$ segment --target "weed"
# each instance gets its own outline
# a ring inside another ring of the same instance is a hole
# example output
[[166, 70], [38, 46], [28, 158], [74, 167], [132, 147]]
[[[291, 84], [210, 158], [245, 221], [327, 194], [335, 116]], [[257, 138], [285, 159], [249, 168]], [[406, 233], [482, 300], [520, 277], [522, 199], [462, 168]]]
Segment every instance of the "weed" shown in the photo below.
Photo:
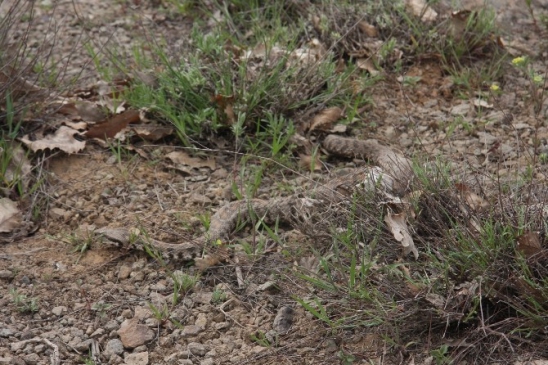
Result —
[[74, 233], [70, 234], [66, 240], [66, 242], [73, 246], [74, 246], [72, 252], [76, 252], [80, 254], [76, 262], [77, 264], [86, 251], [89, 250], [95, 238], [93, 232], [87, 232], [82, 235]]
[[356, 359], [357, 358], [353, 355], [349, 353], [347, 353], [341, 350], [337, 354], [338, 358], [339, 357], [341, 365], [351, 365], [355, 363]]
[[14, 287], [9, 290], [13, 302], [19, 312], [24, 313], [33, 313], [39, 311], [38, 300], [35, 298], [30, 298], [25, 295], [18, 292]]
[[448, 353], [448, 347], [447, 345], [443, 345], [438, 348], [430, 351], [430, 353], [437, 365], [443, 365], [448, 364], [452, 361], [447, 357]]
[[94, 302], [90, 309], [96, 312], [97, 312], [98, 316], [102, 318], [106, 318], [107, 316], [107, 312], [112, 306], [112, 305], [103, 301]]
[[81, 359], [82, 363], [86, 365], [96, 365], [97, 363], [93, 358], [93, 356], [90, 351], [90, 354], [86, 357]]
[[153, 303], [148, 303], [148, 306], [156, 320], [161, 323], [165, 323], [168, 319], [169, 321], [170, 315], [169, 310], [166, 304], [163, 304], [161, 308], [156, 307]]
[[172, 301], [173, 305], [177, 304], [181, 296], [186, 294], [192, 290], [195, 286], [199, 280], [199, 275], [191, 275], [178, 271], [180, 272], [175, 272], [171, 274], [171, 276], [174, 285], [174, 289]]
[[265, 347], [271, 347], [271, 343], [270, 342], [267, 338], [264, 332], [260, 331], [257, 331], [259, 332], [250, 335], [251, 342], [252, 341], [256, 343], [260, 346]]
[[211, 301], [213, 304], [220, 304], [226, 301], [227, 299], [227, 295], [224, 291], [219, 289], [215, 289], [212, 294], [212, 298]]
[[303, 308], [309, 312], [317, 318], [327, 324], [331, 327], [334, 327], [335, 323], [330, 319], [325, 307], [317, 297], [312, 300], [306, 300], [299, 298], [294, 298]]
[[210, 226], [211, 222], [211, 216], [209, 213], [205, 213], [203, 214], [199, 214], [197, 217], [204, 228], [206, 232], [209, 231]]
[[515, 58], [511, 60], [512, 65], [525, 74], [529, 82], [529, 91], [528, 95], [530, 100], [534, 107], [535, 115], [538, 117], [541, 111], [544, 100], [543, 95], [544, 97], [545, 76], [536, 72], [532, 66], [529, 58], [521, 56]]

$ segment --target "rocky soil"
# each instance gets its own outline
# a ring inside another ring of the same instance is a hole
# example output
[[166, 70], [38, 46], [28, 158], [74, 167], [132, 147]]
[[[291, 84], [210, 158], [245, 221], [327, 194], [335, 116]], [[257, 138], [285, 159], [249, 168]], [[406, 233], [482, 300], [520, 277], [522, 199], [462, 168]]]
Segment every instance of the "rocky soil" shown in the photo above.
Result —
[[[381, 335], [357, 329], [335, 334], [295, 302], [294, 295], [307, 298], [314, 289], [292, 278], [295, 266], [315, 266], [313, 255], [301, 255], [313, 251], [314, 242], [302, 233], [287, 228], [280, 242], [271, 242], [267, 255], [241, 255], [239, 262], [222, 263], [204, 272], [180, 263], [155, 260], [145, 253], [113, 247], [90, 235], [89, 227], [123, 228], [144, 233], [162, 241], [176, 243], [192, 240], [205, 232], [203, 217], [235, 199], [231, 184], [241, 184], [237, 157], [220, 151], [207, 154], [212, 163], [182, 172], [132, 156], [118, 162], [109, 149], [90, 143], [83, 152], [71, 155], [53, 154], [47, 161], [49, 207], [44, 220], [34, 235], [0, 245], [0, 364], [50, 364], [59, 358], [62, 364], [104, 363], [109, 364], [327, 364], [342, 363], [338, 355], [341, 348], [356, 355], [355, 363], [393, 363], [399, 360], [387, 352]], [[357, 136], [382, 140], [412, 156], [419, 152], [434, 156], [445, 156], [460, 168], [507, 176], [525, 173], [532, 156], [548, 152], [548, 123], [538, 123], [528, 96], [528, 81], [517, 71], [508, 73], [502, 95], [492, 97], [488, 105], [476, 105], [473, 98], [447, 98], [447, 91], [454, 86], [438, 65], [426, 63], [413, 66], [406, 76], [421, 76], [418, 83], [404, 86], [397, 80], [388, 80], [375, 86], [374, 107], [369, 111], [367, 125]], [[141, 39], [163, 35], [174, 48], [183, 48], [192, 20], [172, 20], [152, 2], [94, 1], [72, 1], [52, 5], [42, 0], [37, 7], [36, 45], [56, 41], [54, 58], [66, 61], [68, 75], [76, 75], [84, 88], [100, 80], [82, 42], [88, 41], [98, 49], [114, 45], [123, 53]], [[534, 67], [542, 73], [547, 69], [548, 49], [542, 35], [535, 31], [522, 1], [494, 1], [509, 52], [517, 57], [527, 52], [539, 58]], [[287, 172], [265, 177], [257, 196], [267, 198], [283, 183], [300, 192], [314, 181], [326, 181], [326, 171], [312, 174]], [[177, 305], [172, 305], [179, 279], [185, 275], [198, 277], [194, 288], [181, 292]], [[239, 235], [253, 246], [260, 240], [249, 227]], [[533, 1], [537, 15], [548, 12], [548, 1]], [[363, 161], [338, 161], [335, 168], [362, 166]], [[544, 171], [532, 172], [540, 183], [547, 181]], [[82, 253], [74, 249], [87, 242], [92, 246]], [[460, 115], [464, 119], [455, 129], [450, 122]], [[540, 107], [546, 117], [548, 97]], [[534, 140], [540, 140], [544, 145], [535, 151]], [[154, 146], [164, 154], [172, 147]], [[432, 362], [426, 355], [417, 364]], [[292, 254], [298, 252], [303, 259], [295, 260]]]

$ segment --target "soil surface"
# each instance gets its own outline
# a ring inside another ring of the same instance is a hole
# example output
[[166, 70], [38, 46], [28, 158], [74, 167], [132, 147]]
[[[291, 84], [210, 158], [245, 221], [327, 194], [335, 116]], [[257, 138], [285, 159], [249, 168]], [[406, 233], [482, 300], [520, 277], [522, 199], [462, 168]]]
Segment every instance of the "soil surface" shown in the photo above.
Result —
[[[175, 262], [161, 262], [140, 251], [119, 249], [90, 236], [89, 227], [126, 228], [168, 243], [188, 242], [205, 234], [203, 218], [235, 199], [232, 183], [242, 185], [237, 156], [221, 151], [206, 154], [212, 163], [183, 173], [135, 156], [125, 156], [119, 163], [110, 149], [89, 143], [83, 152], [71, 155], [53, 154], [47, 162], [49, 207], [41, 226], [33, 235], [0, 245], [0, 364], [48, 364], [55, 344], [62, 364], [81, 364], [92, 359], [98, 364], [340, 364], [339, 349], [355, 355], [355, 363], [408, 363], [387, 352], [381, 335], [361, 330], [333, 333], [295, 302], [294, 296], [307, 297], [314, 289], [291, 279], [293, 266], [314, 265], [312, 257], [295, 261], [292, 252], [313, 252], [314, 243], [306, 235], [286, 227], [280, 243], [271, 242], [267, 255], [241, 257], [241, 262], [222, 263], [202, 273], [194, 267], [182, 267]], [[358, 138], [377, 138], [413, 157], [417, 152], [446, 157], [461, 169], [483, 170], [501, 176], [524, 173], [534, 151], [533, 140], [548, 141], [548, 127], [535, 121], [533, 105], [527, 101], [527, 80], [517, 71], [505, 76], [504, 94], [494, 97], [480, 113], [473, 100], [448, 96], [453, 84], [437, 64], [427, 62], [411, 67], [406, 76], [421, 76], [418, 83], [404, 86], [397, 80], [387, 80], [375, 86], [374, 105], [362, 130], [355, 132]], [[122, 55], [143, 40], [166, 38], [173, 49], [184, 49], [185, 36], [191, 29], [192, 19], [171, 19], [150, 1], [75, 1], [50, 6], [43, 0], [36, 9], [35, 45], [56, 41], [53, 57], [66, 60], [67, 74], [78, 76], [83, 89], [101, 80], [83, 44], [87, 42], [100, 51], [115, 44]], [[537, 58], [534, 67], [542, 73], [547, 69], [548, 49], [542, 34], [535, 30], [523, 0], [494, 1], [508, 51], [516, 57], [526, 53]], [[303, 191], [313, 181], [326, 181], [327, 171], [313, 173], [278, 172], [264, 178], [258, 196], [266, 198], [283, 183], [295, 191]], [[200, 275], [195, 288], [182, 293], [177, 305], [172, 305], [175, 274]], [[36, 301], [37, 311], [31, 314], [18, 312], [10, 289]], [[239, 235], [253, 246], [260, 240], [249, 227]], [[548, 1], [532, 1], [537, 17], [548, 11]], [[364, 161], [335, 161], [332, 169], [360, 166]], [[455, 115], [463, 115], [463, 124], [448, 132], [448, 125]], [[76, 245], [91, 241], [91, 247], [83, 253], [75, 252]], [[433, 361], [426, 356], [412, 360], [416, 365]], [[539, 182], [547, 181], [541, 171], [533, 172]], [[163, 156], [173, 147], [157, 146]], [[168, 308], [170, 321], [161, 314], [162, 308]], [[261, 337], [277, 344], [265, 347]], [[548, 106], [545, 101], [542, 107], [545, 116]]]

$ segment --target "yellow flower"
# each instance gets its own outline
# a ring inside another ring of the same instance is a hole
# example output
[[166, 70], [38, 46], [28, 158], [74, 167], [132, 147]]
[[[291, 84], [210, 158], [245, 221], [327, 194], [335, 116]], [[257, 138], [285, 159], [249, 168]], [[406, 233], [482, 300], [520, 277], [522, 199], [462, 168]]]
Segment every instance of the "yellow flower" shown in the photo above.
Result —
[[495, 84], [491, 84], [490, 89], [491, 91], [496, 92], [500, 90], [500, 89], [499, 85]]
[[538, 84], [543, 82], [543, 76], [541, 75], [536, 75], [533, 77], [533, 81]]
[[525, 64], [526, 60], [526, 58], [522, 56], [514, 58], [512, 61], [511, 61], [514, 66], [521, 66]]

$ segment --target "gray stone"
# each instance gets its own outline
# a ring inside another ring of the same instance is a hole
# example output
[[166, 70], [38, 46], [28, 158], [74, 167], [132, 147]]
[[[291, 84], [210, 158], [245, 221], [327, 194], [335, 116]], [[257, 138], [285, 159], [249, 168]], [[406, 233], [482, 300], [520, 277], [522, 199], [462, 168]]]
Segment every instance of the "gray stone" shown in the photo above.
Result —
[[61, 316], [64, 312], [67, 312], [67, 307], [63, 306], [57, 306], [51, 309], [52, 313], [57, 316]]
[[13, 278], [14, 276], [13, 272], [9, 270], [0, 270], [0, 279], [8, 280]]
[[17, 341], [19, 342], [15, 342], [11, 343], [10, 348], [11, 352], [15, 353], [20, 351], [25, 347], [26, 343], [25, 341]]
[[91, 337], [97, 337], [101, 336], [105, 333], [105, 329], [101, 328], [99, 328], [93, 332], [90, 336]]
[[141, 353], [136, 353], [128, 354], [125, 358], [125, 364], [132, 365], [147, 365], [149, 362], [149, 356], [148, 352], [139, 352]]
[[251, 350], [252, 353], [254, 354], [258, 354], [266, 350], [267, 348], [262, 346], [256, 345], [258, 346], [254, 346]]
[[193, 300], [197, 303], [204, 304], [209, 304], [211, 301], [213, 293], [211, 292], [199, 292], [201, 293], [197, 293], [193, 296]]
[[121, 266], [118, 272], [118, 279], [123, 280], [128, 278], [129, 277], [132, 270], [129, 266], [124, 265], [122, 266]]
[[161, 282], [157, 282], [159, 283], [152, 284], [150, 287], [150, 290], [162, 292], [166, 290], [167, 288], [165, 284]]
[[200, 365], [213, 365], [215, 364], [213, 359], [211, 358], [207, 358], [205, 359], [201, 361], [200, 360]]
[[202, 327], [195, 325], [187, 325], [189, 326], [185, 326], [181, 333], [181, 335], [183, 338], [188, 337], [192, 337], [196, 336], [204, 330]]
[[230, 322], [222, 322], [220, 323], [216, 323], [214, 326], [216, 330], [220, 330], [232, 327]]
[[199, 313], [195, 322], [195, 325], [205, 329], [207, 328], [207, 323], [208, 323], [206, 314], [204, 313]]
[[129, 309], [124, 309], [121, 314], [122, 317], [126, 319], [128, 319], [132, 318], [133, 314], [131, 310]]
[[108, 363], [109, 365], [120, 364], [124, 363], [124, 359], [120, 356], [115, 354], [111, 354], [113, 355], [110, 355]]
[[[27, 340], [32, 338], [36, 336], [35, 335], [32, 331], [23, 331], [20, 337], [21, 340]], [[51, 335], [49, 338], [44, 336], [44, 334], [42, 334], [42, 337], [46, 338], [51, 339], [55, 338], [55, 334], [52, 338]], [[46, 334], [51, 334], [51, 332], [46, 332]]]
[[10, 336], [13, 336], [15, 332], [12, 328], [8, 327], [4, 327], [0, 328], [0, 337], [2, 337], [6, 338]]
[[143, 281], [144, 279], [144, 272], [140, 271], [133, 271], [130, 273], [130, 277], [135, 281]]
[[135, 309], [134, 318], [138, 319], [139, 320], [143, 320], [149, 318], [151, 318], [153, 314], [151, 310], [147, 308], [139, 306], [138, 305]]
[[118, 333], [123, 344], [124, 348], [134, 348], [142, 345], [153, 340], [155, 336], [154, 332], [146, 326], [138, 323], [137, 319], [131, 319], [123, 322], [120, 329]]
[[145, 352], [147, 351], [147, 347], [144, 345], [137, 347], [132, 351], [135, 353]]
[[110, 320], [104, 325], [104, 329], [110, 332], [111, 331], [115, 330], [119, 328], [119, 323], [115, 320]]
[[10, 365], [26, 365], [25, 361], [20, 357], [16, 356], [11, 359], [11, 361]]
[[76, 343], [72, 346], [77, 350], [82, 352], [86, 352], [89, 351], [90, 348], [93, 343], [94, 340], [92, 339], [88, 339], [83, 341], [77, 340]]
[[108, 341], [106, 345], [105, 352], [108, 355], [114, 354], [119, 355], [123, 354], [124, 350], [124, 348], [122, 342], [118, 339], [113, 339]]
[[187, 345], [188, 350], [194, 355], [197, 356], [203, 356], [207, 353], [207, 349], [206, 348], [203, 344], [195, 342], [192, 342]]
[[157, 292], [151, 292], [150, 295], [151, 304], [159, 310], [162, 310], [167, 304], [167, 298], [165, 297], [161, 294]]
[[159, 320], [155, 318], [147, 318], [145, 321], [145, 325], [149, 326], [147, 327], [155, 328], [160, 324]]
[[23, 358], [25, 362], [27, 365], [31, 365], [38, 364], [40, 360], [40, 356], [38, 354], [32, 353], [31, 354], [25, 355]]
[[291, 307], [285, 306], [278, 310], [278, 311], [273, 323], [273, 329], [280, 334], [285, 334], [290, 328], [293, 322], [295, 311]]

